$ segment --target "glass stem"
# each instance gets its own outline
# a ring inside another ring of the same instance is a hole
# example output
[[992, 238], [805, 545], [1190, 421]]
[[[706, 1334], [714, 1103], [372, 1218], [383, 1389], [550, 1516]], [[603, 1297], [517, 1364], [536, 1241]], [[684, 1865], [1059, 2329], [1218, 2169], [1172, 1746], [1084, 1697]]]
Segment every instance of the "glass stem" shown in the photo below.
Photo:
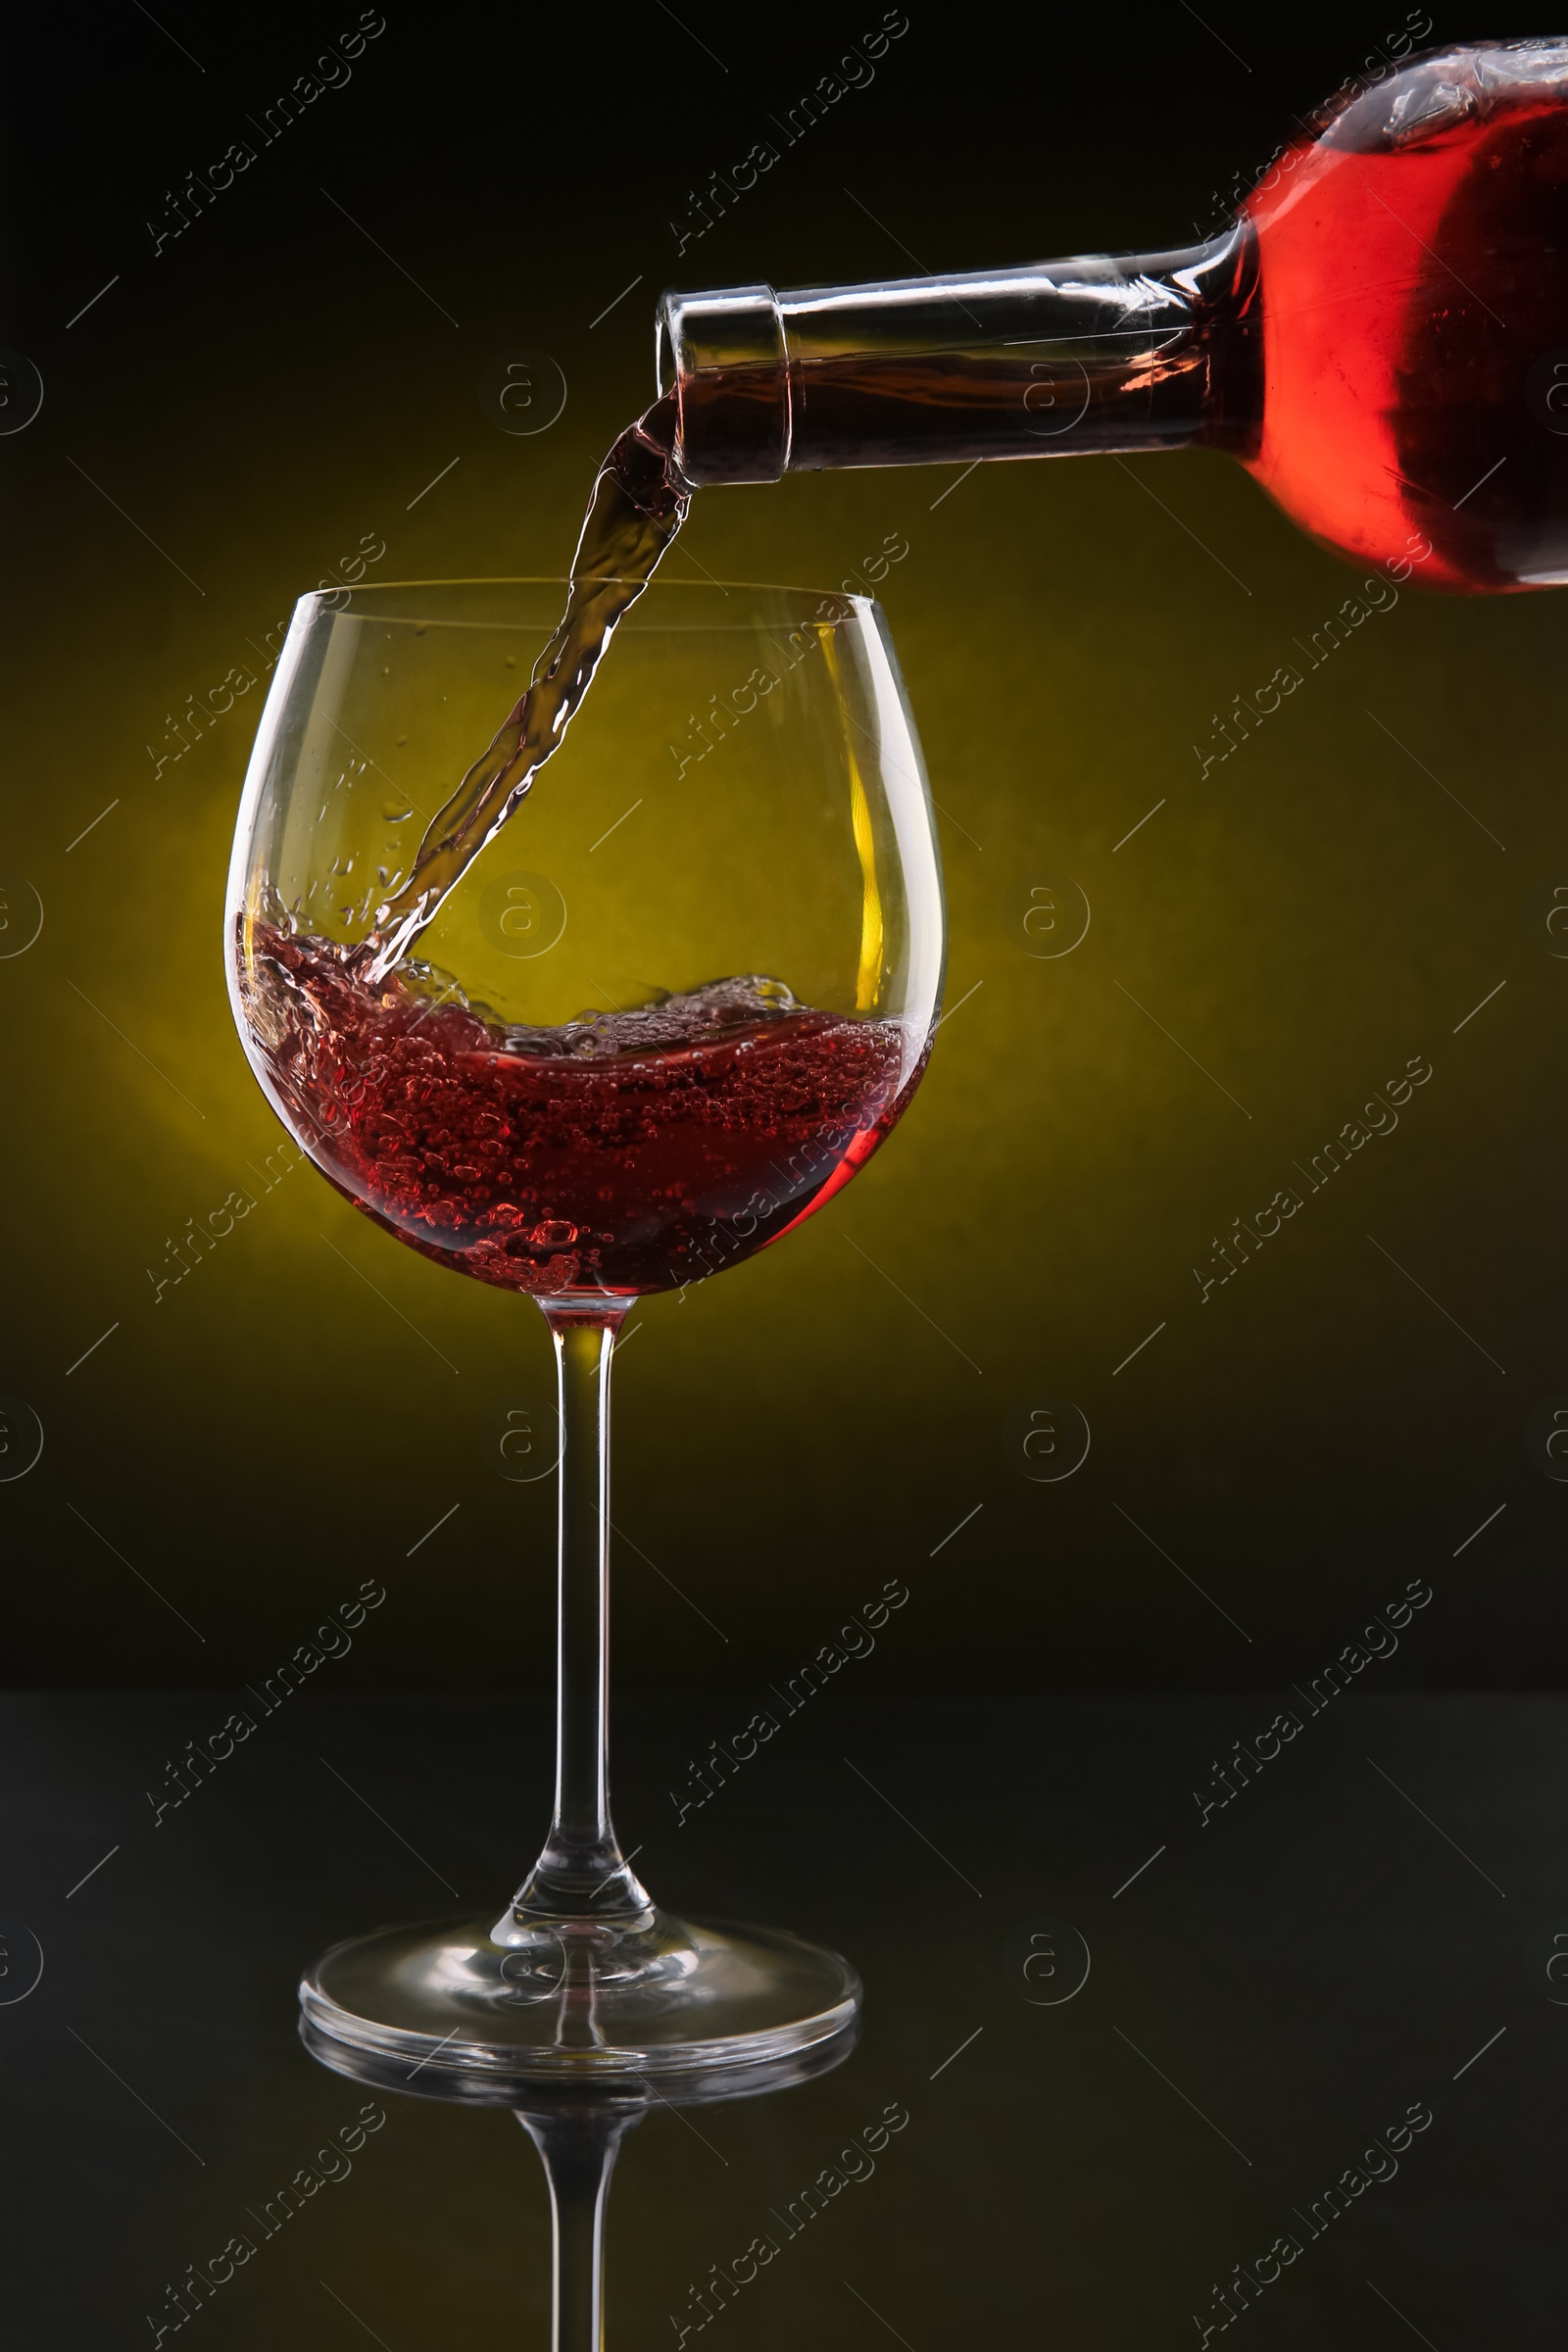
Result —
[[626, 1922], [649, 1914], [651, 1900], [621, 1854], [610, 1813], [608, 1756], [610, 1513], [610, 1389], [612, 1352], [625, 1307], [584, 1308], [542, 1302], [557, 1354], [561, 1452], [558, 1469], [559, 1586], [557, 1701], [557, 1768], [554, 1817], [545, 1847], [512, 1906], [518, 1921]]

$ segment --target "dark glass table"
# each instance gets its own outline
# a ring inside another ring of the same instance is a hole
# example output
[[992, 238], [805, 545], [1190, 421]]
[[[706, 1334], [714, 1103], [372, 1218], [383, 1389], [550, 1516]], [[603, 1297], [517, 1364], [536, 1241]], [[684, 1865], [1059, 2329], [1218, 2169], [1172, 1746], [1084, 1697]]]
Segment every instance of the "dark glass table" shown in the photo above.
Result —
[[[782, 1924], [848, 1952], [867, 1984], [862, 2039], [831, 2073], [742, 2102], [627, 2110], [607, 2219], [607, 2342], [612, 2347], [958, 2347], [988, 2336], [1093, 2352], [1239, 2339], [1253, 2348], [1541, 2347], [1561, 2325], [1560, 2111], [1568, 2068], [1568, 1702], [1551, 1698], [1281, 1696], [1103, 1702], [868, 1695], [829, 1690], [682, 1817], [691, 1768], [749, 1719], [749, 1693], [620, 1706], [616, 1817], [657, 1893], [683, 1911]], [[537, 2153], [513, 2116], [342, 2079], [301, 2046], [293, 1992], [301, 1964], [339, 1934], [505, 1897], [537, 1843], [552, 1727], [544, 1700], [364, 1695], [294, 1693], [227, 1755], [220, 1728], [244, 1693], [11, 1698], [4, 1704], [0, 2049], [8, 2097], [4, 2342], [18, 2352], [149, 2343], [418, 2352], [474, 2341], [546, 2345], [551, 2314], [551, 2207]]]

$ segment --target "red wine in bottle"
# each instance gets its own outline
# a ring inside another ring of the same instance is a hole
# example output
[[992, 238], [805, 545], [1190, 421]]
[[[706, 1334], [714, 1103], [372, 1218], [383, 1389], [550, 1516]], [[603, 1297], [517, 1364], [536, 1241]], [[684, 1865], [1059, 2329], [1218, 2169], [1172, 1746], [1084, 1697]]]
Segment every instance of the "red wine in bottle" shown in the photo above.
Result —
[[801, 1006], [781, 982], [751, 976], [728, 979], [625, 1014], [587, 1013], [560, 1028], [513, 1028], [391, 977], [373, 989], [355, 967], [358, 952], [265, 924], [256, 929], [246, 1019], [292, 1127], [338, 1189], [391, 1232], [433, 1259], [505, 1288], [543, 1296], [585, 1291], [626, 1298], [689, 1283], [752, 1255], [828, 1200], [878, 1148], [917, 1084], [925, 1058], [901, 1082], [906, 1041], [900, 1021], [853, 1018]]
[[1568, 582], [1568, 39], [1474, 44], [1412, 60], [1388, 78], [1349, 86], [1308, 122], [1222, 234], [1190, 251], [1072, 259], [988, 272], [778, 293], [765, 285], [665, 296], [661, 307], [661, 379], [676, 402], [675, 462], [689, 484], [772, 480], [791, 469], [1215, 447], [1234, 455], [1303, 528], [1350, 560], [1454, 591], [1497, 594]]
[[1258, 416], [1238, 451], [1250, 473], [1313, 535], [1354, 558], [1381, 564], [1431, 545], [1419, 575], [1428, 586], [1495, 592], [1568, 583], [1568, 47], [1557, 43], [1453, 53], [1326, 110], [1316, 136], [1297, 141], [1244, 208], [1254, 243], [1262, 383]]

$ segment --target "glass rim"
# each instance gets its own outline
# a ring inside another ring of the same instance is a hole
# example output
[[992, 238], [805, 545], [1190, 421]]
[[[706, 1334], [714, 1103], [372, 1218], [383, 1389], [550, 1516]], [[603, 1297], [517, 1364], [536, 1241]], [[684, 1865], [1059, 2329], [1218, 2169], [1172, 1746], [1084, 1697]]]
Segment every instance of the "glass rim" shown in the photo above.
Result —
[[[568, 574], [450, 576], [342, 584], [300, 593], [294, 609], [322, 603], [337, 611], [347, 610], [341, 600], [419, 590], [441, 590], [521, 586], [540, 586], [568, 591], [572, 583]], [[740, 590], [779, 594], [821, 602], [831, 599], [868, 613], [880, 609], [875, 598], [844, 589], [823, 589], [787, 583], [714, 579], [696, 581], [656, 577], [645, 584], [643, 593], [673, 590], [704, 594]], [[623, 574], [583, 575], [605, 580], [623, 578]]]

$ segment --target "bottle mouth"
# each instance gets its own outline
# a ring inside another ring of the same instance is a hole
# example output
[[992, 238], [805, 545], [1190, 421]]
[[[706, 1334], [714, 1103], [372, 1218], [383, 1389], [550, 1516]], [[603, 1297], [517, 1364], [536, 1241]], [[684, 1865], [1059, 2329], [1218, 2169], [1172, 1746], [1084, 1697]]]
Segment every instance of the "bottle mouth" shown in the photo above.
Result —
[[674, 394], [678, 413], [674, 457], [682, 475], [694, 487], [777, 481], [789, 466], [791, 426], [788, 362], [783, 319], [777, 294], [764, 284], [688, 294], [669, 290], [661, 298], [656, 320], [656, 368], [660, 395]]

